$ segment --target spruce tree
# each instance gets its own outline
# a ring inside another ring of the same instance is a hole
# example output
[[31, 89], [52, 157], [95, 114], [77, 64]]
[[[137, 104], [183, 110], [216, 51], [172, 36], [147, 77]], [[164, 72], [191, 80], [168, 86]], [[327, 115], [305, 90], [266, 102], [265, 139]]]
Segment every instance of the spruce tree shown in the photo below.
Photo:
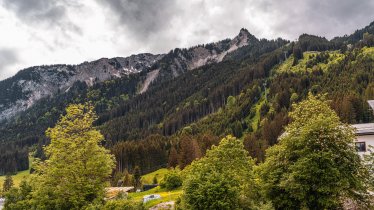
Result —
[[171, 168], [171, 167], [174, 168], [178, 165], [178, 155], [176, 150], [175, 147], [172, 147], [170, 151], [170, 153], [168, 159], [168, 167]]
[[7, 174], [4, 181], [3, 186], [3, 192], [8, 192], [13, 186], [14, 185], [13, 180], [10, 174]]
[[141, 171], [139, 166], [136, 166], [134, 169], [133, 176], [133, 180], [134, 188], [136, 189], [140, 189], [141, 187]]
[[132, 180], [132, 175], [129, 173], [127, 169], [125, 169], [124, 173], [123, 182], [123, 186], [131, 186], [133, 185]]

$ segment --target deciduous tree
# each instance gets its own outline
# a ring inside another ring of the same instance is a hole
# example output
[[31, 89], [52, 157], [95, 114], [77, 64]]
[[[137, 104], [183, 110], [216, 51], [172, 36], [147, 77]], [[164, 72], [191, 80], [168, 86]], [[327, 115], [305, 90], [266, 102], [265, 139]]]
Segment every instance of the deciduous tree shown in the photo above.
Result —
[[183, 200], [187, 209], [250, 209], [255, 206], [255, 203], [260, 202], [259, 197], [254, 197], [256, 190], [257, 192], [252, 169], [255, 162], [250, 158], [241, 141], [231, 136], [222, 139], [218, 146], [213, 146], [211, 150], [208, 150], [205, 157], [194, 161], [191, 165], [186, 168], [186, 172], [185, 179], [183, 184], [184, 192]]
[[32, 204], [39, 209], [81, 209], [94, 202], [102, 202], [109, 177], [114, 166], [114, 159], [105, 148], [100, 145], [104, 139], [100, 132], [93, 127], [92, 124], [96, 118], [92, 105], [72, 104], [66, 110], [66, 115], [61, 117], [58, 123], [54, 127], [47, 130], [46, 134], [51, 139], [51, 143], [45, 147], [45, 152], [47, 157], [46, 161], [37, 163], [36, 174], [33, 178], [31, 184], [33, 188], [32, 193]]
[[364, 205], [368, 204], [366, 199], [367, 191], [366, 178], [367, 174], [355, 149], [354, 144], [355, 135], [351, 127], [340, 122], [338, 117], [328, 104], [324, 99], [309, 95], [308, 99], [294, 106], [292, 111], [289, 115], [293, 121], [286, 128], [285, 132], [281, 137], [279, 143], [266, 151], [266, 160], [264, 164], [260, 166], [259, 171], [267, 197], [271, 200], [276, 209], [337, 209], [342, 207], [342, 204], [347, 198]]

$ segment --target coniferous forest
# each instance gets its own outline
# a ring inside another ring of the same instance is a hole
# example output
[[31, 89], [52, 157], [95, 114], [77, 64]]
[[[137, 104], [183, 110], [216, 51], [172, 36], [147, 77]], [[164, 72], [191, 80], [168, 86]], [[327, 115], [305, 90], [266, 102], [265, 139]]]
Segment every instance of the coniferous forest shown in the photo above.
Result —
[[[221, 62], [214, 62], [174, 75], [171, 65], [179, 54], [188, 57], [191, 49], [173, 49], [147, 71], [95, 83], [91, 85], [78, 81], [67, 91], [60, 91], [54, 95], [42, 98], [29, 108], [10, 118], [0, 122], [0, 175], [12, 174], [29, 169], [31, 159], [41, 161], [31, 167], [36, 177], [32, 182], [23, 182], [23, 191], [10, 190], [13, 194], [26, 193], [27, 201], [21, 205], [18, 198], [25, 195], [6, 198], [15, 205], [8, 204], [7, 209], [20, 209], [30, 206], [44, 204], [43, 209], [89, 209], [102, 204], [104, 181], [109, 181], [114, 187], [129, 173], [133, 176], [147, 174], [162, 168], [178, 168], [176, 174], [168, 175], [182, 178], [184, 195], [176, 202], [180, 209], [340, 209], [347, 199], [366, 209], [371, 208], [367, 192], [372, 186], [372, 180], [368, 180], [372, 173], [358, 157], [352, 144], [354, 137], [347, 125], [374, 122], [374, 115], [367, 102], [374, 99], [374, 22], [350, 35], [332, 39], [306, 34], [300, 35], [297, 41], [259, 39], [250, 34], [250, 44], [227, 53]], [[54, 192], [55, 178], [64, 175], [74, 181], [76, 175], [64, 170], [58, 157], [64, 157], [73, 163], [75, 159], [84, 159], [75, 149], [89, 153], [80, 144], [94, 144], [99, 158], [85, 159], [87, 165], [74, 165], [81, 175], [82, 183], [90, 179], [87, 168], [100, 170], [93, 179], [99, 186], [82, 185], [86, 194], [81, 198], [82, 191], [77, 190], [68, 195], [63, 192], [71, 187], [67, 182], [59, 183], [59, 192]], [[151, 82], [146, 92], [139, 93], [141, 86], [152, 69], [158, 69], [160, 76]], [[201, 46], [211, 51], [227, 50], [229, 40], [223, 40], [219, 49], [209, 44]], [[207, 201], [223, 197], [227, 200], [212, 205]], [[70, 160], [62, 148], [68, 148], [72, 155]], [[69, 196], [69, 202], [61, 201], [58, 196]], [[225, 189], [229, 189], [226, 195], [221, 195], [218, 189]], [[77, 141], [71, 149], [67, 140]], [[232, 181], [224, 179], [234, 173]], [[206, 193], [208, 189], [214, 189], [215, 194]], [[317, 133], [327, 134], [320, 140]], [[318, 168], [315, 162], [327, 164]], [[324, 177], [327, 170], [333, 178]], [[350, 132], [339, 132], [342, 127]], [[314, 188], [308, 188], [308, 183], [313, 183]], [[50, 195], [50, 201], [41, 195]], [[329, 140], [339, 142], [330, 145]], [[45, 183], [46, 188], [36, 182]], [[60, 170], [61, 174], [51, 170]], [[320, 148], [323, 143], [327, 148]]]
[[[372, 122], [373, 118], [366, 101], [374, 96], [373, 72], [373, 45], [372, 24], [350, 36], [336, 38], [329, 41], [325, 38], [304, 34], [300, 36], [297, 42], [290, 42], [283, 40], [257, 40], [253, 46], [240, 48], [232, 53], [220, 63], [207, 65], [185, 73], [176, 78], [154, 83], [145, 93], [137, 94], [138, 81], [142, 80], [145, 75], [137, 74], [96, 84], [90, 87], [79, 81], [68, 92], [45, 98], [12, 120], [3, 122], [1, 126], [1, 166], [0, 170], [2, 174], [24, 170], [28, 167], [28, 153], [30, 149], [36, 150], [36, 155], [43, 158], [42, 145], [48, 144], [49, 140], [43, 133], [56, 122], [68, 104], [92, 102], [99, 117], [94, 124], [105, 136], [105, 146], [110, 149], [119, 161], [118, 170], [132, 170], [137, 164], [146, 172], [168, 164], [169, 154], [173, 147], [180, 156], [185, 148], [181, 148], [180, 141], [186, 136], [197, 141], [205, 136], [211, 140], [230, 134], [245, 140], [246, 147], [254, 158], [263, 161], [265, 148], [275, 144], [279, 135], [289, 120], [287, 114], [290, 109], [291, 104], [303, 100], [309, 92], [316, 94], [326, 94], [331, 101], [331, 107], [336, 111], [343, 122], [350, 123]], [[197, 153], [203, 154], [208, 147], [200, 142]]]

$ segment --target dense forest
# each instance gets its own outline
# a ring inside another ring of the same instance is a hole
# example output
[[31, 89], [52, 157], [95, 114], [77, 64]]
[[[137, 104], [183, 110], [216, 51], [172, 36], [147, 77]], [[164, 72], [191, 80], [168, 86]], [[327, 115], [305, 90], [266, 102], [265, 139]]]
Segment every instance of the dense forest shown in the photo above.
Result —
[[[307, 97], [309, 92], [316, 94], [327, 94], [331, 106], [343, 122], [350, 123], [373, 122], [373, 116], [366, 102], [369, 99], [374, 99], [374, 33], [373, 24], [349, 36], [339, 37], [329, 41], [322, 37], [302, 34], [296, 42], [289, 42], [281, 39], [275, 40], [257, 40], [254, 44], [243, 47], [228, 54], [222, 62], [209, 64], [182, 74], [175, 78], [161, 77], [160, 81], [155, 81], [145, 93], [138, 94], [139, 82], [144, 79], [145, 73], [136, 74], [88, 86], [82, 82], [78, 82], [67, 92], [62, 92], [53, 97], [44, 98], [29, 109], [12, 119], [1, 123], [0, 128], [0, 149], [1, 155], [0, 174], [27, 169], [29, 151], [33, 149], [36, 156], [43, 157], [42, 145], [48, 144], [50, 140], [44, 134], [45, 130], [55, 124], [68, 104], [90, 102], [94, 107], [99, 117], [94, 124], [106, 138], [103, 144], [114, 154], [117, 162], [115, 174], [127, 170], [131, 171], [138, 165], [144, 173], [163, 167], [179, 165], [183, 168], [197, 158], [203, 156], [208, 148], [219, 143], [219, 139], [229, 133], [244, 140], [245, 149], [258, 161], [263, 161], [266, 148], [275, 144], [279, 136], [284, 130], [284, 126], [290, 122], [288, 114], [292, 103], [299, 102]], [[161, 64], [167, 73], [168, 60], [173, 58], [166, 57]]]

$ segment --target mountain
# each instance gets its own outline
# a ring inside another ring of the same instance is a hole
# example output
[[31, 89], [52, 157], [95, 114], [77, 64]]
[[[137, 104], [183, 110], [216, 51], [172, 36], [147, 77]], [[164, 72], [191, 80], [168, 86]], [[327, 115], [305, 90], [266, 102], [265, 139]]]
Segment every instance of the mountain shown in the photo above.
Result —
[[77, 65], [60, 65], [38, 66], [32, 67], [22, 70], [12, 77], [0, 82], [0, 87], [3, 91], [0, 94], [0, 120], [8, 119], [29, 108], [38, 100], [47, 96], [50, 96], [62, 91], [69, 91], [69, 88], [76, 82], [81, 81], [92, 87], [94, 83], [142, 72], [147, 72], [146, 78], [141, 83], [139, 91], [141, 93], [145, 92], [153, 81], [157, 80], [161, 81], [175, 77], [187, 71], [212, 63], [221, 62], [225, 56], [241, 47], [246, 46], [252, 42], [258, 42], [258, 40], [246, 30], [242, 29], [239, 34], [235, 38], [198, 46], [187, 49], [176, 49], [171, 51], [165, 55], [153, 55], [148, 53], [129, 56], [129, 57], [104, 58], [91, 62], [87, 62]]
[[125, 76], [131, 74], [138, 73], [147, 69], [164, 56], [162, 55], [141, 54], [129, 56], [125, 58], [121, 57], [108, 59], [104, 58], [91, 62], [87, 62], [77, 65], [58, 65], [38, 66], [32, 67], [22, 70], [12, 77], [0, 82], [0, 111], [0, 121], [4, 119], [8, 119], [16, 114], [29, 108], [37, 101], [44, 97], [53, 95], [63, 91], [67, 92], [75, 82], [79, 81], [84, 82], [91, 87], [94, 83]]
[[[362, 37], [349, 43], [339, 38], [328, 40], [322, 37], [305, 34], [301, 35], [297, 41], [257, 39], [243, 28], [236, 37], [213, 43], [195, 46], [187, 49], [175, 49], [165, 54], [149, 57], [148, 63], [139, 60], [138, 65], [144, 66], [133, 73], [124, 72], [123, 68], [130, 69], [129, 65], [109, 59], [97, 60], [98, 70], [89, 76], [81, 77], [63, 87], [74, 76], [67, 73], [61, 74], [61, 80], [56, 76], [58, 87], [53, 94], [46, 94], [34, 101], [33, 105], [0, 124], [0, 173], [25, 169], [28, 165], [28, 151], [32, 151], [36, 157], [43, 157], [42, 146], [49, 142], [44, 133], [47, 128], [54, 125], [69, 104], [89, 102], [93, 104], [98, 115], [95, 125], [105, 137], [105, 146], [111, 150], [118, 162], [117, 171], [132, 170], [134, 166], [139, 165], [143, 172], [151, 171], [167, 164], [172, 150], [176, 151], [178, 158], [174, 161], [186, 166], [193, 157], [184, 158], [184, 154], [202, 154], [223, 135], [231, 134], [242, 139], [247, 150], [259, 161], [263, 160], [265, 149], [276, 143], [279, 135], [288, 121], [288, 114], [292, 103], [304, 100], [310, 91], [315, 94], [327, 94], [332, 107], [343, 121], [348, 123], [373, 122], [373, 117], [368, 111], [366, 100], [374, 97], [374, 46], [370, 32]], [[40, 70], [21, 72], [8, 80], [18, 84], [23, 73], [28, 80], [38, 81]], [[9, 96], [22, 98], [24, 92], [15, 90], [14, 95], [7, 91]], [[1, 81], [3, 89], [10, 89], [13, 83]], [[49, 67], [52, 75], [57, 75], [58, 69], [65, 65], [60, 65], [55, 68]], [[110, 66], [110, 74], [107, 69], [103, 66]], [[92, 69], [97, 65], [92, 61]]]
[[172, 50], [168, 53], [148, 71], [147, 77], [141, 89], [140, 88], [140, 93], [145, 92], [153, 81], [157, 81], [160, 82], [174, 78], [186, 72], [200, 67], [206, 65], [223, 61], [226, 56], [240, 48], [258, 43], [259, 41], [245, 29], [241, 29], [238, 35], [232, 39], [226, 39], [218, 42], [200, 45], [186, 49], [181, 49], [177, 48]]
[[361, 29], [356, 30], [353, 34], [349, 35], [347, 35], [340, 37], [334, 37], [336, 38], [332, 39], [332, 42], [338, 42], [343, 43], [341, 42], [348, 44], [354, 44], [358, 42], [363, 39], [363, 36], [365, 33], [374, 34], [374, 22], [371, 22], [369, 25]]

